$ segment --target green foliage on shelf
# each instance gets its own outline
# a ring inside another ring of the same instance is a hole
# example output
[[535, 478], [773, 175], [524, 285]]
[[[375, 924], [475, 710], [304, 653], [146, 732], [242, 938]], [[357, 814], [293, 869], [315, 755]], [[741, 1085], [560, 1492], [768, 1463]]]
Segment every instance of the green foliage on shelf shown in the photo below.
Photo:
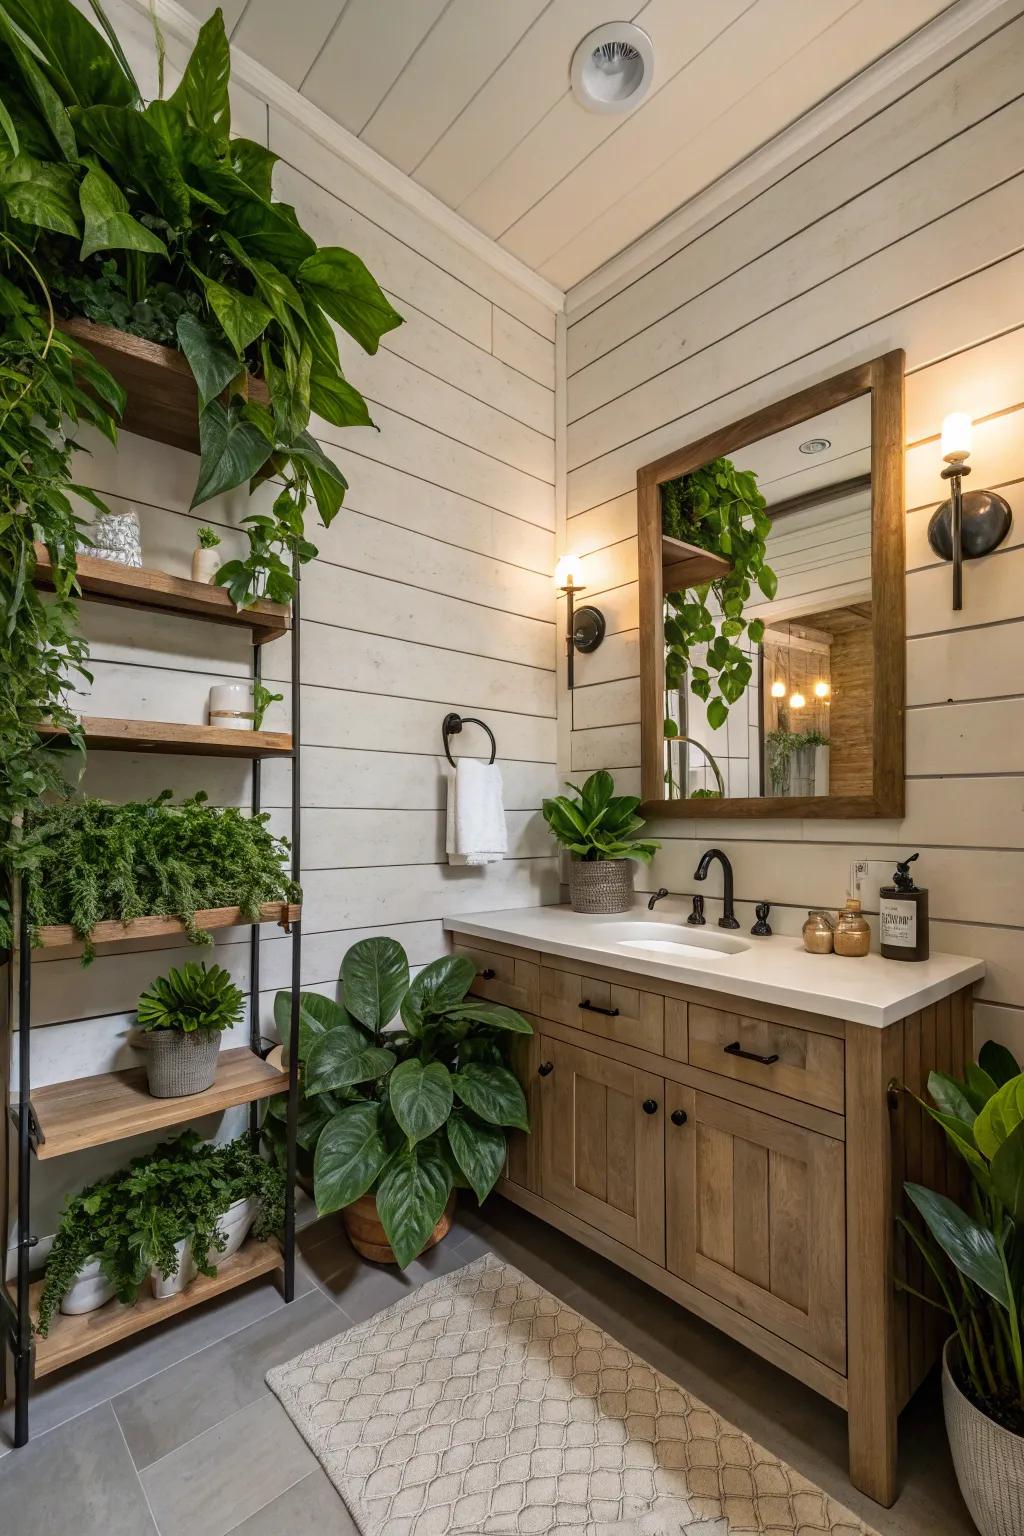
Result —
[[272, 703], [283, 701], [283, 694], [273, 692], [257, 679], [252, 686], [253, 708], [253, 729], [257, 731], [261, 730], [267, 710]]
[[211, 527], [203, 525], [199, 527], [197, 531], [197, 536], [199, 547], [205, 549], [217, 548], [221, 543], [220, 535]]
[[173, 805], [169, 789], [150, 800], [117, 805], [95, 798], [66, 798], [27, 815], [20, 857], [26, 873], [26, 899], [32, 927], [68, 923], [85, 943], [84, 964], [93, 958], [88, 936], [95, 924], [107, 920], [127, 921], [149, 915], [179, 918], [193, 943], [210, 944], [210, 935], [195, 926], [194, 914], [202, 909], [238, 906], [249, 921], [257, 921], [262, 903], [300, 899], [300, 891], [284, 870], [289, 844], [269, 833], [266, 814], [251, 816], [235, 808], [211, 808], [204, 791]]
[[186, 962], [183, 966], [172, 968], [166, 975], [155, 978], [139, 997], [137, 1008], [138, 1025], [146, 1032], [164, 1030], [188, 1033], [199, 1031], [225, 1031], [240, 1019], [243, 1011], [243, 993], [232, 981], [228, 972], [218, 965], [208, 966], [203, 962]]
[[[379, 1216], [399, 1264], [404, 1268], [421, 1252], [456, 1185], [471, 1188], [481, 1203], [497, 1181], [506, 1162], [506, 1127], [530, 1130], [525, 1096], [507, 1063], [503, 1037], [532, 1034], [532, 1026], [511, 1008], [468, 995], [477, 971], [470, 959], [449, 954], [431, 963], [411, 981], [406, 953], [397, 941], [380, 937], [360, 941], [348, 950], [341, 965], [341, 1004], [315, 993], [300, 993], [298, 1043], [302, 1094], [298, 1130], [299, 1149], [313, 1156], [315, 1196], [321, 1215], [338, 1210], [368, 1193], [375, 1193]], [[283, 1158], [284, 1102], [275, 1100], [264, 1131]], [[291, 993], [280, 992], [275, 1001], [275, 1017], [282, 1039], [290, 1039]], [[402, 1028], [387, 1028], [397, 1015]]]
[[62, 1299], [84, 1265], [97, 1258], [119, 1301], [134, 1304], [145, 1276], [153, 1266], [167, 1279], [177, 1271], [176, 1243], [188, 1239], [199, 1272], [212, 1275], [224, 1240], [218, 1229], [219, 1218], [239, 1199], [255, 1197], [260, 1203], [252, 1234], [261, 1241], [283, 1229], [285, 1184], [281, 1170], [253, 1150], [247, 1137], [219, 1146], [208, 1144], [190, 1130], [67, 1199], [49, 1255], [36, 1324], [36, 1333], [45, 1338]]
[[[662, 532], [725, 557], [731, 565], [728, 574], [690, 589], [665, 594], [666, 688], [678, 689], [689, 674], [691, 691], [706, 704], [708, 722], [714, 730], [724, 724], [730, 709], [743, 695], [752, 677], [752, 665], [739, 643], [745, 633], [752, 644], [761, 644], [765, 626], [761, 620], [746, 620], [743, 615], [755, 583], [766, 600], [774, 599], [778, 584], [775, 572], [765, 563], [766, 543], [772, 527], [754, 472], [737, 470], [730, 459], [721, 456], [696, 470], [661, 485]], [[706, 665], [693, 665], [690, 652], [697, 645], [707, 645]], [[708, 607], [708, 595], [713, 595], [718, 612]]]
[[648, 864], [660, 845], [656, 842], [637, 841], [633, 835], [645, 825], [644, 819], [636, 814], [641, 799], [634, 796], [615, 796], [613, 776], [604, 769], [588, 776], [581, 789], [572, 784], [567, 784], [574, 798], [563, 796], [544, 799], [542, 803], [543, 816], [556, 840], [575, 858], [588, 861], [602, 861], [630, 858]]

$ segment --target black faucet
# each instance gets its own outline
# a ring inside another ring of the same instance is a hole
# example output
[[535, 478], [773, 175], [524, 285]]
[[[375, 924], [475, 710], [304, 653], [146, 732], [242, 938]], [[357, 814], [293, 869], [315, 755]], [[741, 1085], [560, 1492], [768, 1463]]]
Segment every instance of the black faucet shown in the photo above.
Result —
[[740, 925], [734, 914], [733, 905], [733, 870], [728, 857], [718, 848], [710, 848], [701, 857], [694, 878], [699, 881], [705, 880], [712, 860], [716, 859], [721, 863], [723, 872], [723, 914], [719, 921], [719, 926], [729, 929], [738, 929]]
[[648, 902], [648, 910], [653, 911], [657, 902], [665, 897], [669, 894], [667, 888], [662, 887], [652, 894]]

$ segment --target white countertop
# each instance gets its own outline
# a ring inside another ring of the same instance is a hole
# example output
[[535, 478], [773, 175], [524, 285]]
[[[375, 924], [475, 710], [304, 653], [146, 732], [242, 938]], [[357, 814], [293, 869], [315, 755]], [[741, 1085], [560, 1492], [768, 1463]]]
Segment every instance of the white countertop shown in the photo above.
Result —
[[[666, 939], [687, 940], [693, 933], [673, 910], [649, 913], [642, 898], [631, 912], [612, 916], [584, 916], [563, 905], [451, 916], [443, 919], [446, 930], [601, 965], [613, 969], [749, 999], [786, 1006], [879, 1027], [886, 1026], [982, 978], [985, 962], [962, 956], [934, 953], [924, 962], [902, 962], [883, 959], [877, 952], [861, 958], [808, 954], [798, 937], [780, 936], [754, 938], [742, 928], [727, 935], [750, 945], [744, 952], [727, 955], [710, 953], [680, 961], [640, 949], [624, 949], [609, 933], [632, 922], [663, 925]], [[708, 922], [707, 935], [726, 935], [712, 920]]]

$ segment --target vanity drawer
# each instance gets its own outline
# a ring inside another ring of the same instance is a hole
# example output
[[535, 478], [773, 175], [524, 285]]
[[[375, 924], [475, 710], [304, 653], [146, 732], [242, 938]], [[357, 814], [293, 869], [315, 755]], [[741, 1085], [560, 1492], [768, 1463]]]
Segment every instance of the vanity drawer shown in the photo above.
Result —
[[660, 995], [576, 973], [554, 970], [542, 965], [540, 969], [540, 1011], [543, 1018], [604, 1038], [639, 1048], [657, 1055], [664, 1055], [664, 1000]]
[[534, 1013], [538, 1012], [539, 990], [539, 965], [534, 961], [523, 958], [506, 946], [483, 946], [456, 938], [453, 948], [455, 953], [471, 959], [476, 966], [477, 974], [471, 989], [472, 994], [507, 1006], [521, 1012]]
[[[838, 1036], [693, 1003], [688, 1008], [688, 1062], [693, 1066], [841, 1114], [844, 1110], [844, 1042]], [[752, 1057], [776, 1058], [767, 1062]], [[738, 1046], [742, 1055], [728, 1048]]]

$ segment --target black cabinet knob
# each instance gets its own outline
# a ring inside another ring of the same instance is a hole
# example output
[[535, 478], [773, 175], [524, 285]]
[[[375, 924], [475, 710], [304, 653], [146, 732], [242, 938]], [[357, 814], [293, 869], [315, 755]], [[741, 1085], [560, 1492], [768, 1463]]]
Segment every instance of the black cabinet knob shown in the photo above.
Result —
[[551, 1061], [541, 1062], [538, 1068], [538, 1074], [544, 1078], [554, 1070], [554, 1065]]
[[478, 973], [480, 979], [485, 980], [491, 980], [495, 978], [496, 973], [494, 969], [489, 966]]
[[677, 1126], [683, 1126], [687, 1121], [688, 1117], [686, 1112], [680, 1109], [676, 1109], [670, 1116], [672, 1123]]
[[645, 1114], [652, 1115], [656, 1113], [658, 1108], [658, 1104], [656, 1100], [652, 1099], [648, 1099], [643, 1102], [642, 1107]]

